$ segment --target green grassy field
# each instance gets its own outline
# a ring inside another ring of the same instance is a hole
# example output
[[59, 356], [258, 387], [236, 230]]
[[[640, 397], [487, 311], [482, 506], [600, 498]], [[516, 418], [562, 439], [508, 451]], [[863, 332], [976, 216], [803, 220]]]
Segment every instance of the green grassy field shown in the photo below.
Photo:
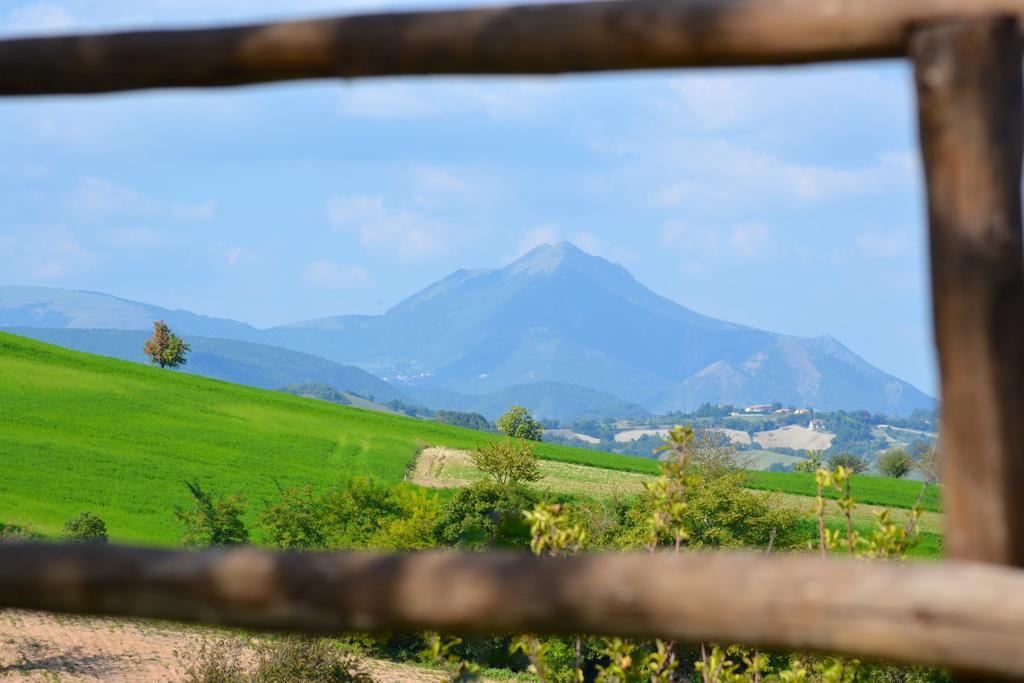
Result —
[[[245, 493], [254, 511], [280, 487], [305, 483], [326, 487], [344, 473], [371, 476], [387, 482], [403, 481], [420, 446], [432, 445], [466, 449], [497, 436], [421, 420], [362, 410], [71, 351], [0, 332], [0, 522], [24, 525], [44, 535], [58, 535], [65, 520], [86, 509], [107, 521], [112, 540], [156, 544], [175, 544], [180, 532], [172, 513], [174, 506], [188, 502], [184, 480], [197, 480], [205, 487], [223, 493]], [[642, 474], [658, 473], [657, 461], [550, 444], [540, 444], [538, 452], [542, 459]], [[915, 483], [860, 476], [854, 480], [854, 494], [861, 502], [909, 508], [918, 491]], [[751, 486], [799, 495], [814, 495], [813, 475], [751, 472]], [[930, 492], [925, 508], [938, 511], [937, 492]]]
[[[372, 476], [387, 482], [402, 481], [418, 448], [423, 444], [468, 448], [496, 436], [422, 420], [367, 411], [71, 351], [6, 334], [0, 334], [0, 522], [28, 525], [34, 531], [48, 535], [59, 533], [65, 520], [87, 509], [105, 518], [113, 540], [160, 544], [174, 544], [180, 532], [171, 510], [188, 501], [183, 481], [191, 478], [218, 492], [244, 492], [254, 508], [281, 486], [300, 484], [329, 485], [343, 473]], [[538, 450], [542, 458], [623, 470], [637, 466], [652, 471], [653, 465], [624, 456], [543, 444]]]
[[[921, 482], [869, 476], [854, 476], [851, 480], [851, 489], [853, 497], [861, 503], [899, 508], [911, 508], [919, 496], [922, 486]], [[815, 496], [817, 491], [815, 475], [810, 473], [758, 472], [749, 472], [747, 485], [751, 488], [775, 491], [805, 496]], [[938, 485], [929, 485], [922, 502], [922, 508], [927, 511], [941, 512], [941, 504]], [[826, 491], [827, 498], [836, 498], [835, 490]]]

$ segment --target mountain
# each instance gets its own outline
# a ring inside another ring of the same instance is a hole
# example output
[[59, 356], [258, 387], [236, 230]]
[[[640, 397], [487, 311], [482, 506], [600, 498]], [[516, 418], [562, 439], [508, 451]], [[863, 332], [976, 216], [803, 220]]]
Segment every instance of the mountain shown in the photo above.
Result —
[[821, 409], [863, 409], [897, 415], [935, 406], [935, 400], [912, 386], [870, 365], [831, 336], [807, 338], [773, 333], [704, 316], [651, 292], [622, 267], [586, 253], [568, 243], [540, 246], [506, 267], [495, 270], [459, 270], [394, 306], [381, 316], [342, 316], [296, 323], [267, 331], [275, 343], [365, 367], [415, 393], [427, 389], [482, 396], [520, 385], [556, 383], [577, 385], [612, 395], [652, 411], [695, 408], [704, 402], [744, 405], [776, 401]]
[[1, 286], [0, 291], [0, 327], [142, 330], [151, 330], [153, 321], [163, 319], [179, 333], [259, 342], [262, 332], [252, 326], [232, 320], [210, 317], [176, 309], [169, 309], [123, 299], [102, 293], [46, 287]]
[[[187, 340], [192, 348], [183, 372], [260, 388], [277, 389], [290, 385], [325, 384], [337, 390], [354, 393], [380, 401], [402, 400], [411, 401], [410, 397], [370, 373], [355, 367], [345, 366], [305, 353], [242, 341], [189, 335]], [[142, 363], [149, 362], [141, 350], [149, 331], [104, 329], [52, 329], [33, 327], [13, 327], [4, 331], [74, 350]]]
[[[775, 402], [819, 409], [862, 409], [896, 415], [934, 406], [936, 401], [911, 385], [875, 368], [832, 337], [794, 337], [727, 322], [696, 313], [649, 290], [622, 267], [563, 243], [540, 246], [504, 268], [492, 270], [459, 270], [395, 305], [381, 316], [343, 315], [260, 330], [239, 322], [151, 306], [95, 293], [43, 288], [0, 287], [0, 326], [148, 329], [153, 319], [162, 318], [184, 335], [235, 339], [295, 350], [368, 371], [427, 405], [494, 414], [494, 406], [513, 397], [542, 416], [570, 420], [606, 410], [690, 410], [705, 402], [744, 405]], [[322, 382], [346, 390], [319, 376], [280, 383]]]

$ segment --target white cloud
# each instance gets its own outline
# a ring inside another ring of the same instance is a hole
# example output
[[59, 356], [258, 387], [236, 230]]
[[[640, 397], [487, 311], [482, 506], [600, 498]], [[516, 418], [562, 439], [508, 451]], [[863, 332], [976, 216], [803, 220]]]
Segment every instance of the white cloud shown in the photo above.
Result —
[[161, 232], [147, 227], [127, 228], [109, 231], [106, 235], [106, 241], [116, 247], [134, 249], [149, 249], [164, 245], [167, 240]]
[[413, 182], [417, 190], [421, 192], [436, 194], [442, 193], [449, 194], [465, 194], [472, 190], [469, 183], [443, 168], [435, 166], [418, 166], [412, 170]]
[[899, 232], [895, 233], [862, 232], [855, 236], [854, 243], [857, 249], [862, 253], [874, 258], [885, 259], [892, 259], [902, 256], [911, 248], [911, 242], [907, 235]]
[[141, 194], [130, 188], [120, 186], [102, 178], [90, 177], [81, 181], [71, 197], [71, 208], [81, 214], [94, 217], [111, 215], [130, 216], [165, 216], [184, 221], [203, 221], [210, 220], [216, 212], [216, 202], [209, 200], [195, 203], [181, 202], [167, 204]]
[[230, 267], [235, 267], [242, 264], [257, 262], [266, 258], [270, 253], [264, 249], [257, 249], [236, 245], [225, 246], [223, 243], [217, 243], [212, 246], [214, 257], [218, 262], [222, 260], [227, 263]]
[[302, 279], [305, 284], [316, 289], [326, 289], [330, 290], [349, 289], [364, 284], [368, 281], [368, 272], [359, 265], [340, 265], [330, 260], [319, 260], [307, 264], [302, 270]]
[[482, 83], [470, 81], [424, 82], [409, 83], [380, 81], [375, 83], [370, 81], [351, 83], [342, 91], [339, 110], [342, 115], [365, 118], [393, 119], [414, 118], [459, 114], [483, 114], [495, 121], [521, 120], [534, 116], [563, 89], [563, 85], [549, 78], [533, 77], [503, 79], [498, 83]]
[[0, 28], [0, 34], [50, 34], [67, 31], [75, 27], [77, 23], [75, 19], [65, 7], [54, 3], [46, 2], [37, 2], [8, 10], [6, 20]]
[[449, 229], [446, 224], [413, 211], [390, 209], [380, 196], [351, 195], [333, 197], [328, 201], [327, 214], [332, 227], [339, 231], [352, 231], [358, 234], [361, 244], [368, 249], [394, 251], [404, 262], [430, 258], [443, 251]]
[[746, 121], [753, 111], [756, 100], [749, 83], [744, 83], [736, 78], [702, 75], [690, 75], [681, 77], [669, 85], [670, 92], [675, 95], [684, 109], [702, 128], [715, 130], [731, 127]]
[[0, 270], [18, 277], [28, 278], [33, 281], [52, 282], [60, 278], [95, 267], [99, 262], [98, 257], [82, 245], [76, 235], [64, 227], [48, 228], [31, 227], [15, 229], [5, 233], [0, 233]]
[[594, 233], [584, 230], [579, 230], [569, 235], [569, 240], [585, 252], [619, 263], [636, 263], [641, 259], [636, 252], [609, 244]]
[[522, 255], [543, 244], [554, 244], [561, 241], [561, 227], [556, 224], [547, 224], [538, 226], [527, 231], [519, 241], [517, 257]]
[[414, 118], [434, 115], [441, 112], [440, 106], [407, 86], [399, 84], [388, 84], [358, 83], [350, 86], [343, 92], [340, 107], [342, 113], [349, 116], [373, 118]]
[[744, 222], [721, 227], [712, 227], [692, 224], [678, 220], [669, 220], [664, 223], [661, 230], [660, 238], [663, 245], [679, 250], [690, 264], [687, 269], [694, 272], [703, 272], [703, 268], [697, 265], [709, 262], [735, 262], [763, 260], [777, 255], [780, 249], [773, 239], [769, 227], [760, 222]]
[[[783, 197], [803, 203], [817, 202], [842, 197], [865, 195], [891, 190], [895, 186], [906, 186], [913, 178], [913, 167], [905, 153], [884, 153], [873, 164], [857, 167], [841, 167], [788, 161], [772, 154], [722, 140], [689, 144], [675, 173], [684, 178], [654, 192], [649, 199], [653, 204], [666, 207], [679, 206], [687, 203], [768, 197], [776, 199]], [[682, 150], [674, 149], [673, 153], [682, 155]]]

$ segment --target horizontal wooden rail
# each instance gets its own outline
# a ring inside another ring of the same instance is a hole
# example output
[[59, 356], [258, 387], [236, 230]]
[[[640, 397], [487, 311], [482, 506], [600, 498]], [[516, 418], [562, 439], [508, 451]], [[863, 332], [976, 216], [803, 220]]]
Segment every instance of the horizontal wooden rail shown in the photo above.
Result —
[[903, 56], [907, 31], [914, 23], [1002, 14], [1024, 15], [1024, 0], [617, 0], [601, 2], [515, 6], [445, 11], [393, 13], [197, 30], [161, 31], [0, 40], [0, 95], [83, 93], [166, 87], [217, 86], [312, 78], [431, 74], [538, 74], [694, 66], [779, 64]]
[[273, 553], [250, 548], [217, 551], [189, 552], [111, 546], [0, 544], [0, 606], [66, 612], [170, 619], [264, 629], [314, 632], [435, 630], [458, 632], [587, 633], [745, 643], [769, 648], [811, 650], [955, 668], [988, 676], [1024, 676], [1024, 573], [988, 564], [901, 565], [818, 558], [805, 555], [718, 554], [652, 555], [610, 554], [539, 560], [525, 554], [430, 553], [403, 555]]

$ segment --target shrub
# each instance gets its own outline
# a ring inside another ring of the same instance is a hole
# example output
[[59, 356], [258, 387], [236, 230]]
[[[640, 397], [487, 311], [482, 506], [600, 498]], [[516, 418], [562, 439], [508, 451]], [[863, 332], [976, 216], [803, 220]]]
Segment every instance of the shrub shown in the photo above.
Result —
[[501, 485], [516, 484], [536, 481], [542, 477], [537, 457], [531, 444], [522, 437], [498, 441], [478, 447], [470, 454], [475, 466], [480, 470], [492, 476], [495, 482]]
[[379, 546], [381, 531], [390, 521], [402, 515], [402, 508], [395, 499], [392, 487], [377, 482], [367, 477], [345, 477], [321, 497], [324, 519], [324, 530], [327, 546], [335, 548], [366, 548]]
[[365, 670], [361, 657], [342, 650], [325, 639], [301, 637], [288, 637], [277, 642], [269, 644], [260, 649], [256, 671], [252, 678], [253, 683], [372, 683], [373, 680]]
[[260, 523], [267, 532], [269, 542], [275, 547], [300, 549], [323, 548], [326, 544], [326, 535], [324, 529], [324, 512], [322, 503], [313, 493], [310, 485], [283, 490], [279, 501], [267, 505], [260, 515]]
[[905, 450], [897, 448], [887, 451], [879, 456], [877, 463], [879, 470], [884, 476], [894, 478], [901, 478], [907, 475], [914, 467], [914, 462], [912, 458]]
[[228, 639], [213, 641], [204, 640], [198, 649], [188, 651], [181, 657], [184, 665], [184, 683], [247, 683], [249, 678], [242, 665], [242, 647], [239, 641]]
[[65, 537], [70, 540], [84, 542], [107, 543], [107, 528], [105, 522], [99, 517], [87, 511], [83, 511], [76, 517], [66, 522], [64, 526]]
[[445, 544], [480, 549], [490, 546], [527, 548], [530, 541], [530, 531], [522, 512], [533, 508], [540, 499], [536, 493], [521, 485], [500, 485], [484, 479], [458, 491], [446, 504], [438, 526], [438, 537]]
[[497, 419], [497, 428], [499, 432], [511, 437], [536, 441], [541, 441], [543, 433], [543, 426], [531, 416], [530, 412], [523, 406], [512, 406], [509, 411]]
[[443, 513], [443, 509], [439, 499], [423, 490], [402, 486], [396, 488], [392, 494], [392, 499], [400, 511], [399, 515], [387, 523], [378, 534], [376, 546], [405, 551], [422, 550], [438, 546], [437, 527]]
[[0, 543], [7, 542], [25, 542], [33, 540], [37, 537], [28, 528], [12, 524], [8, 524], [0, 523]]
[[848, 453], [838, 453], [831, 456], [828, 461], [830, 466], [833, 470], [841, 466], [853, 474], [861, 474], [867, 471], [868, 467], [868, 462], [863, 457]]
[[248, 543], [249, 538], [248, 532], [242, 519], [244, 512], [244, 497], [237, 495], [217, 498], [209, 492], [203, 490], [197, 482], [184, 482], [193, 500], [193, 505], [190, 509], [176, 508], [173, 514], [185, 528], [181, 541], [182, 545], [196, 547], [223, 546]]

